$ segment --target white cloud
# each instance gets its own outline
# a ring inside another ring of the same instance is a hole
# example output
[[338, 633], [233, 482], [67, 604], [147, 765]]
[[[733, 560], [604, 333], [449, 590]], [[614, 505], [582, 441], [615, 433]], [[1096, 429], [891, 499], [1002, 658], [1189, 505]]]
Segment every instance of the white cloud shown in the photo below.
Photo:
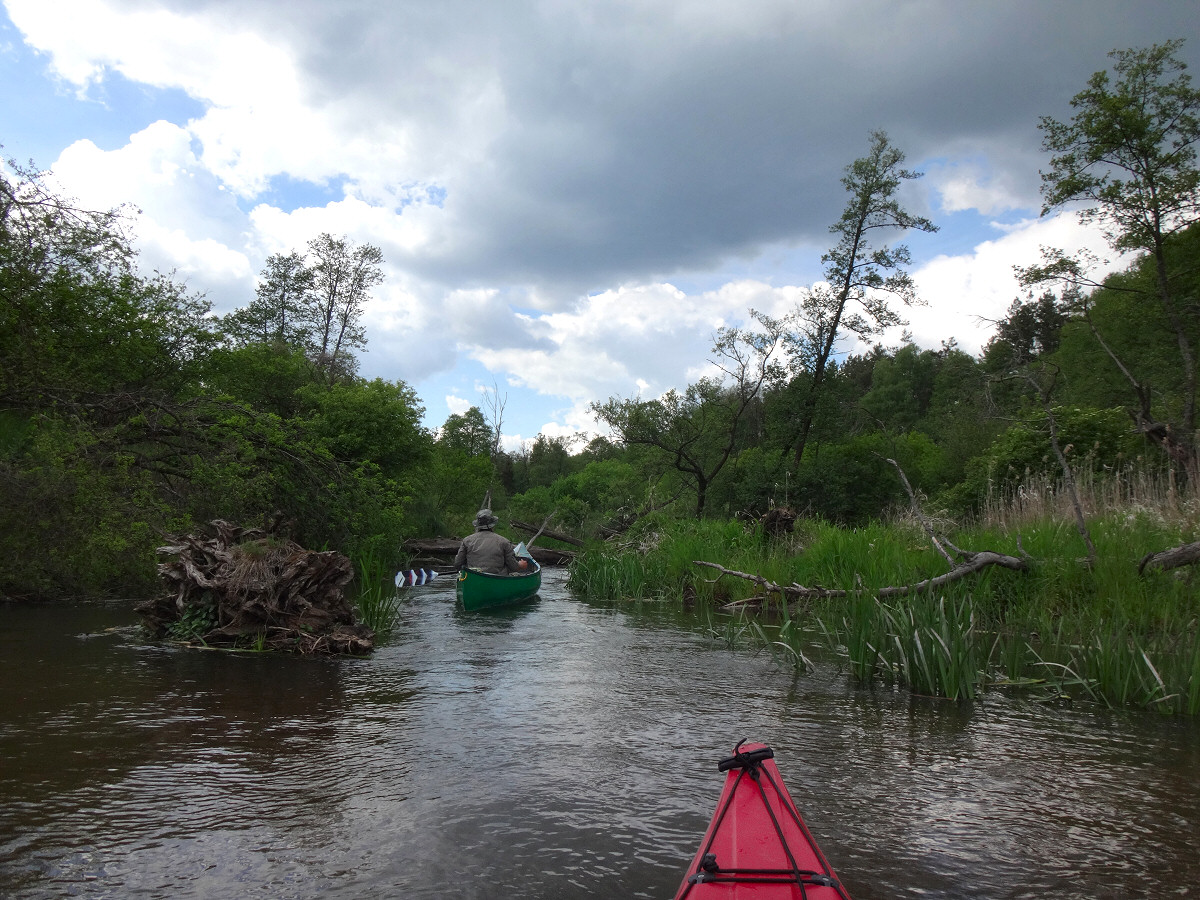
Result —
[[987, 217], [1009, 211], [1029, 208], [1030, 197], [1028, 188], [1013, 183], [1006, 172], [993, 170], [982, 161], [975, 159], [966, 159], [961, 161], [945, 163], [930, 167], [925, 174], [930, 186], [940, 193], [940, 208], [947, 213], [976, 210]]
[[[670, 388], [680, 389], [713, 369], [703, 362], [711, 355], [711, 339], [722, 325], [745, 326], [751, 306], [778, 318], [794, 310], [806, 286], [774, 286], [744, 279], [692, 296], [666, 283], [619, 287], [584, 299], [573, 311], [549, 313], [527, 321], [529, 329], [545, 336], [543, 348], [468, 346], [463, 350], [494, 372], [506, 373], [511, 384], [551, 396], [569, 398], [573, 405], [556, 413], [556, 420], [543, 426], [543, 434], [594, 433], [599, 429], [587, 408], [590, 401], [616, 396], [658, 397]], [[1082, 249], [1103, 253], [1103, 237], [1067, 215], [1023, 221], [995, 240], [981, 242], [965, 255], [939, 256], [913, 273], [920, 296], [929, 304], [904, 310], [917, 345], [933, 349], [953, 337], [966, 352], [978, 353], [1015, 297], [1022, 294], [1012, 267], [1038, 262], [1041, 246], [1055, 246], [1071, 252]], [[476, 317], [493, 296], [477, 297]], [[1108, 263], [1103, 271], [1111, 271], [1129, 263], [1127, 259]], [[490, 307], [490, 316], [504, 316], [503, 308]], [[844, 349], [857, 353], [867, 348], [846, 344]]]
[[124, 205], [129, 211], [145, 268], [177, 272], [185, 278], [197, 277], [211, 291], [233, 297], [252, 288], [253, 266], [243, 249], [238, 210], [232, 201], [211, 190], [214, 184], [192, 152], [187, 132], [174, 125], [159, 121], [131, 136], [129, 143], [115, 151], [103, 151], [89, 140], [78, 141], [65, 149], [51, 170], [65, 193], [87, 208], [108, 209]]
[[[1042, 247], [1055, 247], [1071, 253], [1087, 249], [1104, 261], [1112, 255], [1098, 230], [1081, 225], [1074, 215], [1064, 213], [1051, 217], [1027, 220], [1007, 228], [1003, 237], [980, 243], [969, 254], [937, 257], [913, 273], [919, 296], [929, 305], [905, 311], [917, 345], [931, 348], [952, 337], [956, 338], [962, 350], [977, 354], [994, 331], [994, 323], [1003, 317], [1013, 300], [1027, 293], [1019, 285], [1013, 267], [1034, 265], [1040, 261]], [[1096, 274], [1102, 275], [1128, 265], [1130, 258], [1107, 260]]]
[[582, 299], [573, 311], [550, 313], [524, 320], [528, 332], [540, 336], [541, 346], [491, 346], [481, 343], [463, 346], [464, 351], [492, 371], [506, 373], [510, 384], [546, 395], [570, 399], [572, 405], [556, 414], [569, 432], [596, 431], [595, 421], [587, 409], [588, 402], [615, 396], [657, 397], [671, 389], [680, 389], [703, 375], [717, 374], [707, 363], [715, 335], [721, 327], [745, 325], [750, 307], [777, 317], [786, 315], [800, 298], [803, 288], [790, 286], [776, 288], [759, 281], [740, 280], [711, 291], [690, 295], [667, 283], [623, 286]]

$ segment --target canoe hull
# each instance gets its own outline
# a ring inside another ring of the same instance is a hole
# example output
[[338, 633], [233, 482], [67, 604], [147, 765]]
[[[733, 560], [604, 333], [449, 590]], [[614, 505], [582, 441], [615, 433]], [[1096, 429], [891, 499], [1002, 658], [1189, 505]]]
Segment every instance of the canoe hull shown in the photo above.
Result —
[[541, 584], [541, 567], [531, 560], [532, 570], [526, 573], [509, 575], [494, 575], [467, 568], [458, 575], [456, 595], [466, 611], [471, 611], [512, 604], [531, 598], [539, 591]]
[[770, 748], [760, 744], [741, 744], [732, 757], [721, 762], [718, 770], [727, 772], [724, 788], [701, 846], [674, 898], [680, 900], [850, 900], [844, 888], [813, 838], [782, 781]]

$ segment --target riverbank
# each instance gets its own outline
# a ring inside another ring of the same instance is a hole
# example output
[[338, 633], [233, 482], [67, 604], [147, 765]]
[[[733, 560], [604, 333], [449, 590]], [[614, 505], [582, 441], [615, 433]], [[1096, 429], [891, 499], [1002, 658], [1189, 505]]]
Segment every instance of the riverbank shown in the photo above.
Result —
[[[1022, 571], [994, 565], [932, 590], [885, 594], [944, 575], [954, 568], [915, 518], [847, 530], [820, 521], [800, 520], [793, 532], [775, 540], [740, 522], [659, 522], [644, 527], [624, 545], [584, 553], [572, 568], [571, 589], [587, 596], [606, 599], [648, 598], [713, 610], [714, 629], [767, 646], [801, 668], [808, 666], [805, 650], [815, 639], [837, 651], [847, 670], [858, 682], [902, 685], [919, 694], [967, 700], [990, 688], [1023, 689], [1047, 698], [1075, 699], [1194, 715], [1200, 712], [1200, 577], [1192, 566], [1168, 571], [1139, 571], [1139, 562], [1148, 555], [1196, 538], [1196, 504], [1173, 498], [1170, 504], [1101, 503], [1093, 496], [1085, 530], [1096, 551], [1092, 562], [1076, 522], [1051, 502], [998, 505], [976, 525], [951, 530], [943, 544], [968, 554], [989, 551], [1023, 563]], [[762, 580], [776, 587], [804, 586], [806, 593], [765, 590]], [[723, 573], [701, 563], [759, 577], [757, 581]]]

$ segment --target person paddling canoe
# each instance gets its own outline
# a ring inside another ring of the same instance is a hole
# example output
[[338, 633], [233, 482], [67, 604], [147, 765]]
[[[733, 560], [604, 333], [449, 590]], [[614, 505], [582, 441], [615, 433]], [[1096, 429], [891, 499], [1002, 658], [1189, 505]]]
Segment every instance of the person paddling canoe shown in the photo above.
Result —
[[455, 566], [460, 571], [466, 567], [493, 574], [524, 572], [528, 566], [526, 560], [517, 557], [514, 552], [514, 544], [493, 530], [499, 519], [487, 508], [479, 510], [474, 520], [475, 532], [463, 538], [455, 559]]

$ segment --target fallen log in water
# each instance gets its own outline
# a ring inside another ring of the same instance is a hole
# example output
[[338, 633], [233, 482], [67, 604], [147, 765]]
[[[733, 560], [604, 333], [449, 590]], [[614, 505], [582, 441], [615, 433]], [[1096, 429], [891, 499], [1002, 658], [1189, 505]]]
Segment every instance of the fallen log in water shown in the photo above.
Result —
[[509, 520], [512, 527], [533, 535], [543, 535], [548, 538], [581, 548], [585, 547], [585, 542], [577, 537], [556, 531], [547, 530], [544, 526], [541, 527], [515, 520]]
[[808, 587], [794, 583], [790, 585], [779, 585], [761, 576], [729, 569], [717, 563], [694, 559], [693, 564], [719, 570], [719, 574], [748, 580], [762, 587], [765, 593], [798, 600], [803, 599], [839, 598], [871, 593], [880, 598], [901, 596], [937, 588], [993, 565], [1020, 571], [1028, 570], [1028, 564], [1026, 560], [989, 551], [966, 554], [966, 559], [952, 570], [942, 575], [909, 585], [890, 586], [871, 591], [865, 588], [852, 590], [822, 588], [818, 586]]
[[185, 536], [157, 551], [171, 558], [157, 567], [165, 589], [160, 595], [136, 606], [152, 636], [227, 648], [248, 648], [305, 653], [365, 653], [373, 650], [374, 632], [360, 622], [354, 605], [344, 591], [354, 576], [351, 561], [339, 552], [309, 552], [293, 542], [260, 529], [244, 528], [219, 520], [212, 523], [213, 537]]

